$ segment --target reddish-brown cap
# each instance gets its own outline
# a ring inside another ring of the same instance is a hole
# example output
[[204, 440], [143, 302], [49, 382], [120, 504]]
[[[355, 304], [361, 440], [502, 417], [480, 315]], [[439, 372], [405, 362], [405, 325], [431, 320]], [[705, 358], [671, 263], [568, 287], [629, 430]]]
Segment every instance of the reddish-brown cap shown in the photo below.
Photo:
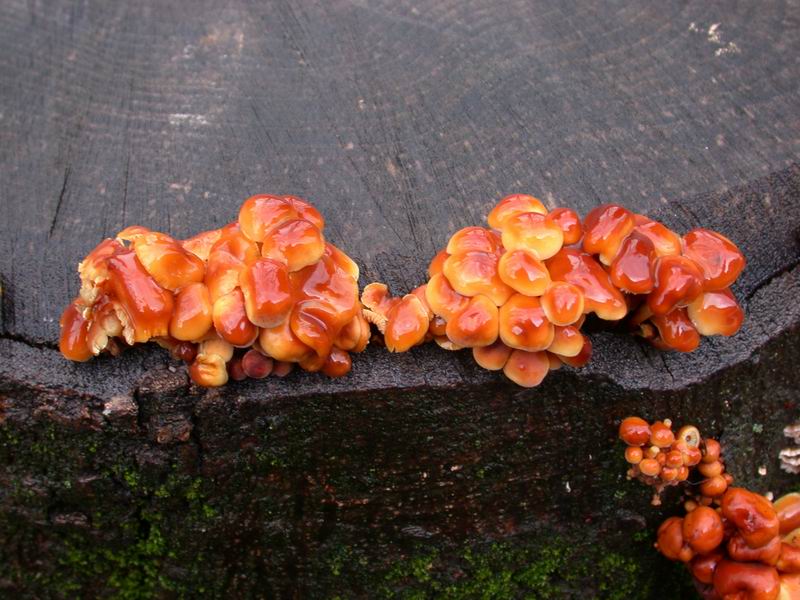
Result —
[[634, 416], [624, 418], [619, 427], [619, 437], [627, 444], [631, 446], [641, 446], [649, 442], [651, 433], [649, 424], [644, 419]]
[[728, 555], [734, 560], [742, 562], [759, 562], [773, 566], [776, 565], [781, 554], [781, 538], [776, 536], [759, 548], [753, 548], [749, 547], [741, 534], [737, 532], [728, 540], [727, 547]]
[[670, 517], [662, 523], [658, 530], [657, 537], [657, 548], [664, 556], [672, 560], [684, 562], [690, 561], [694, 556], [694, 552], [683, 537], [683, 525], [684, 519], [677, 517]]
[[779, 534], [779, 523], [777, 515], [772, 503], [763, 496], [740, 487], [733, 487], [728, 489], [722, 499], [722, 514], [727, 519], [738, 529], [748, 546], [752, 548], [758, 548], [763, 546]]
[[800, 493], [794, 492], [785, 495], [777, 499], [773, 505], [779, 520], [780, 526], [780, 534], [785, 535], [794, 530], [800, 527]]
[[610, 276], [612, 283], [623, 291], [633, 294], [647, 294], [651, 292], [655, 283], [653, 269], [656, 257], [657, 257], [653, 243], [645, 236], [634, 231], [623, 242], [611, 265]]
[[713, 575], [718, 563], [722, 560], [724, 555], [720, 551], [715, 551], [705, 555], [696, 556], [688, 565], [694, 577], [702, 583], [709, 585], [713, 583]]
[[707, 554], [718, 547], [723, 542], [724, 532], [722, 520], [716, 510], [705, 506], [699, 506], [684, 517], [682, 532], [684, 538], [691, 548], [698, 554]]
[[60, 325], [61, 331], [59, 341], [59, 348], [64, 357], [73, 361], [83, 362], [89, 360], [93, 355], [87, 340], [87, 335], [90, 322], [84, 318], [82, 309], [77, 299], [65, 308], [60, 318]]
[[714, 572], [713, 580], [714, 590], [720, 597], [725, 598], [748, 600], [773, 600], [777, 597], [780, 587], [780, 580], [776, 568], [758, 563], [740, 563], [723, 558], [718, 564]]
[[683, 256], [665, 256], [658, 259], [655, 266], [655, 286], [647, 299], [647, 304], [653, 314], [660, 315], [666, 314], [676, 307], [687, 305], [702, 293], [702, 273], [694, 261]]
[[597, 207], [588, 213], [583, 224], [584, 233], [583, 242], [583, 248], [587, 253], [599, 255], [601, 263], [610, 266], [624, 240], [634, 228], [635, 224], [632, 212], [618, 205], [612, 204], [606, 204]]
[[699, 265], [703, 273], [703, 286], [705, 291], [720, 290], [731, 286], [745, 267], [745, 258], [736, 245], [723, 235], [706, 229], [699, 228], [691, 231], [683, 236], [684, 248], [684, 255]]
[[661, 342], [660, 346], [675, 350], [682, 352], [692, 352], [697, 348], [700, 342], [700, 335], [690, 319], [685, 308], [676, 308], [664, 315], [654, 315], [651, 320], [658, 330]]
[[597, 261], [590, 255], [573, 248], [563, 248], [560, 252], [546, 262], [551, 278], [555, 281], [565, 281], [578, 287], [583, 291], [585, 307], [583, 312], [595, 312], [602, 320], [618, 320], [624, 318], [627, 313], [627, 305], [623, 295], [611, 282], [608, 275]]
[[351, 371], [352, 362], [349, 353], [335, 346], [334, 346], [325, 361], [321, 370], [326, 375], [333, 378], [342, 377]]

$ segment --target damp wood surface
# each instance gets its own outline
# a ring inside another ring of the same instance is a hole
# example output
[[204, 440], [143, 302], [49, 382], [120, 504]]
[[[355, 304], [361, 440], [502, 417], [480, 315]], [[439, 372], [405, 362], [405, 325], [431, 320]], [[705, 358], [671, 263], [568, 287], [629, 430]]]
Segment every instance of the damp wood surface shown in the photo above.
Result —
[[[587, 588], [604, 597], [657, 597], [659, 578], [676, 574], [650, 547], [651, 530], [671, 508], [650, 508], [646, 491], [624, 480], [622, 449], [614, 443], [616, 422], [629, 414], [694, 422], [729, 448], [729, 471], [759, 491], [789, 491], [799, 483], [776, 467], [783, 427], [799, 418], [800, 348], [800, 14], [796, 2], [726, 3], [421, 1], [175, 2], [7, 2], [0, 5], [0, 588], [28, 597], [193, 597], [387, 597], [579, 594]], [[327, 236], [362, 266], [361, 284], [382, 280], [400, 294], [423, 282], [428, 261], [457, 228], [484, 223], [490, 206], [507, 193], [526, 192], [584, 214], [601, 202], [617, 202], [682, 231], [706, 225], [735, 240], [749, 261], [734, 290], [748, 314], [741, 332], [732, 339], [706, 338], [693, 355], [658, 352], [620, 332], [594, 332], [594, 357], [585, 369], [554, 372], [535, 390], [522, 390], [475, 366], [468, 352], [448, 353], [431, 346], [394, 356], [375, 346], [354, 357], [352, 374], [337, 381], [306, 373], [204, 391], [189, 385], [184, 368], [154, 346], [77, 365], [62, 360], [56, 348], [59, 312], [79, 290], [75, 264], [100, 240], [133, 223], [183, 237], [231, 222], [244, 198], [263, 191], [305, 196], [325, 215]], [[551, 556], [576, 548], [568, 567]], [[597, 548], [607, 556], [607, 574], [597, 567]]]

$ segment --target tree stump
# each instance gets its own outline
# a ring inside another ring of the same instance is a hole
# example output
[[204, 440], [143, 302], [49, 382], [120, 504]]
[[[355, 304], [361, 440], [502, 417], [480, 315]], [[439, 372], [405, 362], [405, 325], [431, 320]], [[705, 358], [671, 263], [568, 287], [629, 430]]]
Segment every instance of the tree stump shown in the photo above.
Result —
[[[0, 159], [2, 315], [0, 345], [0, 591], [24, 598], [115, 597], [129, 598], [574, 597], [654, 598], [689, 593], [686, 575], [652, 550], [655, 525], [677, 507], [669, 495], [660, 509], [649, 506], [649, 490], [626, 479], [615, 425], [628, 414], [695, 423], [724, 444], [730, 472], [757, 491], [787, 492], [799, 481], [777, 468], [783, 427], [799, 419], [800, 334], [800, 110], [800, 33], [791, 3], [769, 1], [724, 7], [667, 0], [658, 3], [437, 1], [315, 2], [8, 2], [0, 5]], [[189, 384], [185, 370], [156, 348], [133, 349], [121, 358], [69, 364], [57, 352], [58, 314], [79, 287], [74, 265], [101, 239], [134, 222], [181, 237], [230, 222], [243, 199], [256, 192], [292, 193], [309, 198], [327, 218], [326, 234], [362, 265], [362, 284], [379, 279], [399, 293], [422, 283], [427, 262], [457, 228], [480, 223], [499, 197], [519, 190], [584, 213], [600, 202], [617, 201], [681, 231], [703, 224], [735, 240], [750, 261], [734, 290], [748, 313], [742, 331], [732, 339], [708, 339], [691, 355], [658, 352], [621, 332], [593, 333], [595, 358], [584, 370], [558, 370], [539, 388], [525, 391], [474, 365], [470, 355], [425, 346], [395, 357], [374, 346], [355, 358], [352, 374], [338, 381], [306, 373], [204, 391]]]

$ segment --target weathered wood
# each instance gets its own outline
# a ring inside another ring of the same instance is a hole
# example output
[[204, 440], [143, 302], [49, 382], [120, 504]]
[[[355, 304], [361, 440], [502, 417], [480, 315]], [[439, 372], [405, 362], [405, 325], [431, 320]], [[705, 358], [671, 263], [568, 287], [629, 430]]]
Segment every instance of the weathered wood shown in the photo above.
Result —
[[[665, 513], [647, 506], [647, 491], [623, 481], [624, 464], [614, 443], [614, 421], [631, 412], [693, 421], [722, 437], [731, 457], [731, 471], [759, 490], [786, 490], [796, 483], [776, 469], [782, 426], [798, 418], [800, 253], [799, 78], [800, 30], [792, 3], [725, 6], [671, 2], [630, 4], [535, 2], [310, 2], [252, 4], [238, 0], [226, 3], [3, 3], [0, 7], [0, 275], [0, 441], [0, 588], [35, 597], [123, 594], [258, 597], [376, 596], [414, 592], [510, 595], [553, 592], [657, 597], [655, 583], [673, 568], [650, 550], [650, 530]], [[59, 310], [78, 289], [73, 265], [100, 239], [133, 222], [182, 236], [231, 221], [241, 200], [258, 190], [296, 193], [312, 200], [326, 215], [328, 236], [359, 260], [365, 281], [383, 280], [400, 292], [420, 283], [429, 257], [461, 226], [480, 223], [490, 206], [505, 192], [527, 191], [584, 213], [600, 201], [616, 200], [683, 230], [701, 224], [719, 229], [743, 247], [750, 264], [735, 289], [749, 315], [736, 338], [706, 340], [694, 355], [661, 354], [617, 332], [596, 333], [594, 361], [582, 371], [558, 371], [536, 390], [525, 392], [474, 366], [469, 355], [422, 348], [394, 357], [375, 347], [355, 358], [352, 376], [334, 381], [306, 374], [203, 391], [188, 386], [184, 371], [155, 349], [134, 350], [121, 359], [69, 365], [54, 350]]]

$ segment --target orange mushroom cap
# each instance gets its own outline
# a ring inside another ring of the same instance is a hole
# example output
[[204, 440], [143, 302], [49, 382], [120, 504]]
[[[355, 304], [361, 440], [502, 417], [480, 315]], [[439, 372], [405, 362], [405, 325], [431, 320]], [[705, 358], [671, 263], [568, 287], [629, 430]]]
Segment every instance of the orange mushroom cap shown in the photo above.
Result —
[[610, 265], [626, 237], [633, 231], [635, 224], [632, 212], [618, 205], [612, 204], [606, 204], [597, 207], [588, 213], [584, 221], [583, 227], [584, 231], [583, 244], [584, 251], [590, 254], [597, 254], [603, 264]]
[[468, 252], [479, 252], [496, 253], [501, 246], [501, 241], [499, 236], [492, 230], [477, 226], [470, 226], [462, 229], [455, 233], [449, 240], [445, 252], [451, 255], [462, 254]]
[[773, 504], [780, 523], [780, 534], [785, 535], [800, 527], [800, 493], [794, 492], [785, 495], [777, 499]]
[[60, 318], [60, 328], [59, 349], [66, 358], [73, 361], [83, 362], [89, 360], [93, 355], [88, 343], [87, 337], [90, 321], [84, 318], [78, 298], [66, 307]]
[[563, 281], [556, 281], [549, 286], [541, 298], [541, 305], [548, 319], [556, 325], [564, 326], [576, 324], [584, 314], [585, 308], [584, 292], [576, 285]]
[[504, 374], [511, 380], [518, 385], [529, 388], [534, 387], [540, 384], [550, 370], [550, 361], [547, 356], [547, 352], [529, 352], [522, 350], [513, 350], [510, 355], [503, 369]]
[[484, 369], [495, 371], [503, 369], [509, 358], [513, 350], [507, 346], [502, 341], [498, 340], [491, 345], [479, 347], [474, 347], [472, 350], [475, 361]]
[[564, 233], [560, 226], [550, 217], [539, 213], [529, 212], [513, 215], [504, 220], [502, 232], [502, 244], [507, 251], [522, 250], [527, 250], [540, 260], [545, 260], [555, 255], [562, 248], [564, 241]]
[[215, 329], [221, 337], [235, 347], [246, 347], [252, 345], [258, 335], [258, 327], [249, 320], [247, 315], [244, 296], [239, 287], [217, 299], [213, 304], [212, 311], [212, 318]]
[[657, 259], [655, 266], [655, 285], [653, 291], [648, 295], [647, 304], [654, 315], [663, 315], [678, 307], [687, 305], [702, 293], [702, 273], [697, 265], [691, 260], [682, 256], [664, 256]]
[[314, 350], [320, 359], [325, 359], [330, 352], [342, 326], [340, 313], [329, 303], [321, 300], [311, 300], [300, 301], [294, 305], [290, 318], [290, 327], [295, 336], [304, 344]]
[[621, 290], [633, 294], [647, 294], [651, 292], [655, 284], [653, 269], [655, 260], [657, 256], [654, 245], [649, 238], [634, 231], [623, 242], [611, 265], [610, 276], [612, 283]]
[[683, 537], [692, 549], [699, 554], [707, 554], [715, 549], [722, 543], [724, 536], [724, 530], [722, 520], [716, 510], [706, 506], [699, 506], [684, 517], [682, 529]]
[[564, 245], [570, 245], [578, 243], [583, 235], [583, 230], [580, 218], [576, 212], [568, 208], [556, 208], [548, 214], [554, 222], [558, 224], [564, 233]]
[[619, 426], [619, 437], [627, 444], [631, 446], [641, 446], [649, 442], [651, 433], [649, 424], [643, 418], [632, 416], [624, 419]]
[[736, 333], [740, 328], [744, 319], [744, 312], [729, 289], [724, 289], [718, 291], [706, 292], [702, 294], [689, 304], [687, 308], [689, 318], [700, 333], [705, 336], [717, 335], [730, 336]]
[[145, 269], [160, 286], [173, 292], [192, 283], [202, 282], [204, 278], [205, 268], [204, 262], [194, 254], [185, 249], [179, 242], [166, 234], [154, 232], [146, 232], [133, 238], [132, 248], [140, 262]]
[[693, 558], [695, 553], [684, 538], [683, 533], [683, 525], [684, 519], [677, 517], [670, 517], [664, 521], [658, 529], [656, 546], [661, 553], [666, 557], [672, 560], [683, 562], [688, 562]]
[[532, 196], [523, 194], [512, 194], [499, 201], [489, 214], [487, 219], [490, 226], [495, 229], [502, 229], [507, 219], [518, 214], [529, 213], [547, 214], [547, 210], [543, 204], [536, 198]]
[[204, 337], [209, 331], [213, 325], [212, 316], [212, 307], [210, 295], [207, 287], [202, 283], [193, 283], [180, 290], [175, 297], [174, 307], [169, 324], [169, 334], [175, 339], [185, 341], [195, 341]]
[[271, 258], [286, 264], [289, 272], [294, 272], [318, 262], [325, 252], [325, 241], [321, 231], [312, 223], [304, 219], [296, 219], [283, 222], [272, 229], [264, 239], [262, 243], [261, 253], [263, 257]]
[[522, 294], [515, 294], [499, 309], [499, 334], [502, 341], [511, 348], [534, 352], [545, 350], [550, 346], [554, 338], [554, 326], [547, 318], [538, 298], [526, 296]]
[[642, 215], [636, 214], [634, 218], [636, 224], [635, 231], [640, 234], [645, 236], [653, 243], [655, 250], [657, 256], [678, 255], [682, 253], [682, 247], [681, 238], [675, 233], [662, 224]]
[[702, 269], [703, 277], [703, 287], [705, 291], [711, 291], [720, 290], [731, 286], [745, 267], [746, 262], [743, 255], [736, 245], [723, 235], [706, 229], [699, 228], [691, 231], [683, 236], [684, 250], [684, 255], [695, 262]]
[[107, 259], [109, 292], [124, 310], [127, 315], [131, 334], [126, 333], [127, 343], [145, 342], [154, 337], [167, 336], [174, 303], [172, 293], [160, 287], [144, 268], [134, 253], [128, 251], [115, 254]]
[[453, 289], [448, 280], [443, 274], [439, 273], [432, 276], [426, 287], [425, 294], [426, 299], [433, 312], [446, 320], [450, 320], [454, 315], [462, 311], [469, 302], [469, 298], [460, 294]]
[[738, 529], [748, 546], [755, 548], [762, 547], [779, 534], [779, 523], [777, 515], [772, 503], [763, 496], [740, 487], [733, 487], [728, 489], [722, 499], [722, 515], [732, 523]]
[[282, 197], [268, 194], [259, 194], [249, 197], [242, 205], [239, 212], [238, 222], [242, 232], [247, 238], [255, 242], [263, 242], [273, 228], [288, 220], [297, 219], [299, 215], [293, 203]]
[[463, 254], [451, 255], [445, 262], [443, 266], [443, 273], [454, 290], [465, 296], [471, 297], [480, 294], [486, 296], [498, 306], [504, 304], [515, 291], [500, 279], [498, 272], [498, 258], [496, 254], [485, 252], [468, 252]]
[[554, 335], [553, 340], [547, 350], [559, 356], [573, 357], [579, 355], [583, 348], [584, 342], [583, 336], [578, 328], [574, 326], [569, 325], [567, 326], [554, 326]]
[[540, 296], [544, 293], [551, 282], [549, 273], [544, 264], [531, 252], [525, 249], [520, 249], [503, 253], [498, 262], [498, 273], [501, 280], [515, 291], [531, 296]]
[[658, 330], [660, 337], [660, 347], [676, 350], [682, 352], [691, 352], [697, 348], [700, 342], [700, 335], [689, 318], [686, 309], [682, 308], [677, 308], [664, 315], [656, 315], [652, 317], [652, 321]]
[[497, 340], [499, 328], [499, 316], [497, 306], [485, 295], [476, 295], [470, 299], [465, 308], [456, 314], [447, 322], [446, 331], [447, 337], [455, 344], [462, 347], [488, 346]]
[[780, 586], [780, 581], [776, 568], [758, 563], [742, 563], [724, 559], [718, 563], [714, 572], [713, 583], [715, 592], [724, 599], [749, 600], [773, 600], [777, 597]]
[[555, 281], [563, 281], [573, 284], [582, 290], [584, 295], [584, 312], [595, 312], [601, 319], [610, 320], [620, 320], [627, 314], [627, 305], [621, 292], [613, 286], [607, 274], [603, 269], [590, 255], [573, 248], [563, 248], [560, 252], [546, 262], [551, 278]]
[[261, 258], [243, 267], [239, 274], [239, 285], [245, 298], [245, 307], [248, 318], [255, 326], [268, 328], [274, 327], [284, 321], [288, 316], [292, 308], [293, 302], [292, 287], [286, 265], [276, 260], [268, 258]]
[[430, 319], [426, 308], [417, 295], [408, 294], [392, 307], [387, 316], [388, 321], [384, 336], [386, 347], [390, 352], [404, 352], [423, 341], [427, 332]]

